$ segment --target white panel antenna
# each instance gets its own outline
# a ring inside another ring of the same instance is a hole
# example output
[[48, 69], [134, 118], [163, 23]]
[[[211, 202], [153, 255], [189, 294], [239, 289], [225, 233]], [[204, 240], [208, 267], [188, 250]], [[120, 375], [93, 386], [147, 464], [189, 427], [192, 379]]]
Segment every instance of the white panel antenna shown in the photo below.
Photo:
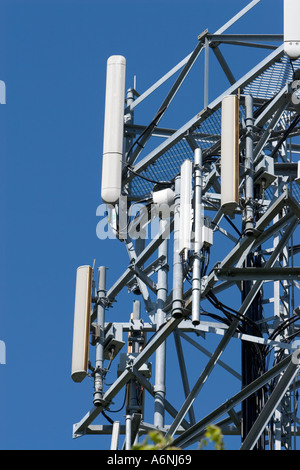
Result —
[[181, 179], [180, 202], [180, 223], [179, 246], [179, 253], [184, 255], [184, 258], [191, 247], [192, 218], [193, 215], [192, 210], [192, 179], [193, 163], [189, 160], [185, 160], [181, 167]]
[[73, 342], [72, 365], [72, 373], [71, 375], [74, 382], [81, 382], [86, 376], [88, 372], [89, 348], [90, 323], [91, 313], [92, 285], [93, 269], [89, 266], [82, 266], [77, 269], [74, 317]]
[[224, 213], [232, 216], [235, 209], [236, 209], [239, 203], [239, 98], [235, 95], [228, 95], [222, 100], [221, 151], [221, 205]]
[[300, 4], [299, 0], [284, 0], [284, 48], [285, 52], [290, 59], [295, 60], [300, 57], [300, 30], [299, 26], [300, 12]]
[[126, 66], [126, 59], [122, 56], [111, 56], [107, 62], [106, 92], [103, 146], [102, 179], [101, 192], [102, 201], [108, 204], [116, 204], [121, 194], [122, 176], [123, 141], [124, 129], [124, 114], [125, 92]]
[[296, 183], [299, 184], [300, 184], [300, 161], [298, 161], [297, 164], [297, 178], [295, 180]]

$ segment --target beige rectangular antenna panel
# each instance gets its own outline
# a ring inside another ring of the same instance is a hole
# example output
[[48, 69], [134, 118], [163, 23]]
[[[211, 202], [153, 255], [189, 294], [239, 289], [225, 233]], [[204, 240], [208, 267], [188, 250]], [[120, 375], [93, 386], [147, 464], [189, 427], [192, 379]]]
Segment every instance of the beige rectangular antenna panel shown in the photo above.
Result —
[[232, 216], [235, 209], [236, 209], [239, 203], [239, 98], [235, 95], [229, 95], [222, 99], [222, 114], [221, 137], [221, 205], [224, 213]]
[[193, 163], [189, 160], [185, 160], [181, 167], [181, 178], [180, 201], [180, 222], [179, 245], [179, 252], [184, 255], [186, 255], [187, 251], [191, 249], [191, 241], [192, 219], [193, 215], [192, 210], [192, 179]]
[[75, 299], [74, 317], [73, 340], [72, 367], [72, 379], [76, 382], [81, 382], [86, 376], [88, 372], [89, 348], [90, 323], [91, 315], [92, 282], [93, 276], [93, 269], [89, 266], [82, 266], [77, 269]]

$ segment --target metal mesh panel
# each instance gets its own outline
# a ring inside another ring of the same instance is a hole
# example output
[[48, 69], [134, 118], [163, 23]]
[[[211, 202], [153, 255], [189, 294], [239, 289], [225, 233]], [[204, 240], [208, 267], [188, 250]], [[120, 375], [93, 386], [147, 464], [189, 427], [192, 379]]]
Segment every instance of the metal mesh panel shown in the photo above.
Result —
[[212, 147], [215, 143], [219, 141], [221, 137], [221, 107], [220, 107], [199, 125], [194, 135], [199, 146], [203, 150], [205, 150]]
[[[185, 139], [184, 138], [166, 152], [164, 154], [161, 158], [148, 167], [146, 171], [141, 174], [143, 176], [154, 181], [170, 181], [179, 173], [181, 165], [185, 159], [193, 160], [194, 156], [193, 151]], [[147, 194], [153, 189], [153, 183], [147, 181], [141, 178], [137, 177], [132, 181], [131, 192], [132, 195], [140, 195], [142, 196]]]
[[[269, 100], [279, 92], [287, 82], [293, 81], [293, 72], [300, 67], [300, 59], [291, 63], [287, 57], [283, 56], [279, 61], [273, 64], [258, 77], [248, 84], [243, 91], [244, 94], [250, 94], [255, 98], [263, 99], [265, 101]], [[180, 172], [180, 168], [185, 159], [194, 160], [193, 150], [184, 136], [180, 141], [176, 143], [170, 148], [144, 171], [141, 175], [154, 181], [170, 181]], [[190, 130], [190, 134], [205, 154], [210, 149], [214, 149], [214, 146], [220, 142], [221, 134], [221, 107], [220, 105], [213, 110], [207, 109], [204, 113], [203, 118], [198, 127]], [[136, 197], [148, 194], [153, 189], [153, 183], [135, 176], [131, 184], [131, 195]], [[295, 184], [295, 194], [300, 201], [299, 187]], [[244, 118], [244, 107], [240, 106], [240, 119]], [[282, 119], [277, 128], [285, 129]]]
[[299, 184], [298, 184], [294, 182], [293, 181], [292, 188], [292, 194], [295, 199], [299, 202], [300, 202], [300, 188]]
[[[170, 181], [180, 172], [180, 168], [183, 162], [187, 159], [194, 160], [194, 154], [192, 149], [186, 139], [187, 138], [183, 138], [169, 149], [155, 162], [148, 167], [146, 171], [141, 175], [156, 181]], [[212, 113], [208, 110], [206, 119], [205, 117], [199, 126], [191, 132], [192, 137], [200, 148], [204, 150], [211, 148], [214, 144], [220, 140], [221, 128], [221, 108], [218, 108]], [[153, 187], [153, 183], [148, 182], [140, 178], [136, 177], [132, 182], [131, 191], [131, 195], [143, 195], [149, 193]]]
[[284, 55], [280, 60], [274, 64], [247, 86], [245, 87], [244, 91], [246, 94], [250, 94], [254, 97], [259, 98], [266, 100], [270, 99], [278, 93], [283, 87], [287, 82], [291, 82], [293, 79], [293, 71], [298, 69], [300, 66], [300, 60], [294, 61], [292, 65], [289, 59]]

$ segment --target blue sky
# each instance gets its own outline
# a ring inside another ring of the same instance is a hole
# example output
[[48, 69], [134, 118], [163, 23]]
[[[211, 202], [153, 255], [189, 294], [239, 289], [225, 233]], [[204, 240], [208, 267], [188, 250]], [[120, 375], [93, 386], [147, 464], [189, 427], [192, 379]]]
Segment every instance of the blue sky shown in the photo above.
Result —
[[[127, 60], [127, 87], [131, 87], [136, 76], [138, 92], [142, 92], [194, 49], [199, 34], [207, 28], [213, 33], [249, 2], [237, 0], [183, 0], [0, 0], [0, 79], [6, 83], [6, 105], [0, 106], [1, 242], [0, 289], [1, 293], [0, 338], [6, 345], [6, 365], [0, 365], [0, 449], [92, 449], [106, 448], [108, 440], [90, 436], [72, 440], [72, 427], [92, 406], [93, 385], [88, 379], [81, 385], [74, 384], [70, 378], [75, 277], [77, 267], [84, 264], [108, 265], [108, 285], [112, 284], [126, 267], [129, 259], [118, 241], [100, 241], [96, 236], [96, 210], [100, 202], [101, 160], [105, 87], [106, 59], [113, 54], [123, 54]], [[260, 4], [232, 28], [230, 32], [257, 33], [282, 33], [282, 0], [262, 0]], [[189, 98], [179, 97], [182, 114], [170, 111], [170, 122], [180, 126], [202, 109], [202, 88], [190, 89], [186, 88]], [[229, 57], [232, 68], [240, 75], [257, 62], [250, 51], [243, 65], [237, 57]], [[139, 115], [141, 124], [149, 124], [158, 103], [155, 97], [149, 100]], [[216, 97], [223, 88], [223, 82], [212, 76], [211, 97]], [[198, 65], [199, 82], [203, 82], [203, 69]], [[122, 317], [117, 305], [115, 315]]]

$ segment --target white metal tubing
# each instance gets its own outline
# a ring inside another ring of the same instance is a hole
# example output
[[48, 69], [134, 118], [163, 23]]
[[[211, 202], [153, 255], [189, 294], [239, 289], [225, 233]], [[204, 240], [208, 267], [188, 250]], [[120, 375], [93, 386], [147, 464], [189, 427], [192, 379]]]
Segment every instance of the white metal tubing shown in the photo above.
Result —
[[209, 56], [210, 46], [209, 42], [207, 38], [205, 38], [205, 58], [204, 77], [204, 108], [208, 107], [209, 101]]
[[120, 196], [122, 183], [122, 165], [123, 151], [124, 129], [124, 114], [125, 92], [126, 66], [126, 59], [122, 56], [111, 56], [107, 62], [106, 92], [105, 103], [105, 116], [104, 125], [103, 148], [102, 177], [101, 196], [103, 201], [108, 204], [115, 204]]
[[221, 156], [221, 205], [224, 213], [231, 215], [237, 207], [239, 202], [239, 98], [235, 95], [229, 95], [222, 99], [222, 103]]
[[88, 372], [89, 346], [91, 307], [92, 285], [93, 269], [89, 266], [82, 266], [77, 269], [76, 282], [75, 304], [74, 313], [73, 343], [72, 362], [72, 379], [76, 382], [81, 382], [86, 376]]
[[112, 430], [111, 445], [110, 450], [118, 450], [119, 437], [120, 433], [120, 421], [114, 421]]
[[201, 209], [202, 187], [202, 151], [200, 148], [195, 150], [194, 157], [195, 167], [194, 176], [195, 174], [194, 193], [194, 235], [195, 239], [194, 244], [193, 276], [192, 283], [192, 323], [195, 325], [200, 323], [200, 305], [201, 283], [201, 264], [200, 253], [202, 242], [202, 213]]
[[125, 427], [126, 431], [125, 440], [125, 450], [131, 450], [132, 429], [132, 416], [131, 414], [127, 414], [125, 418]]

